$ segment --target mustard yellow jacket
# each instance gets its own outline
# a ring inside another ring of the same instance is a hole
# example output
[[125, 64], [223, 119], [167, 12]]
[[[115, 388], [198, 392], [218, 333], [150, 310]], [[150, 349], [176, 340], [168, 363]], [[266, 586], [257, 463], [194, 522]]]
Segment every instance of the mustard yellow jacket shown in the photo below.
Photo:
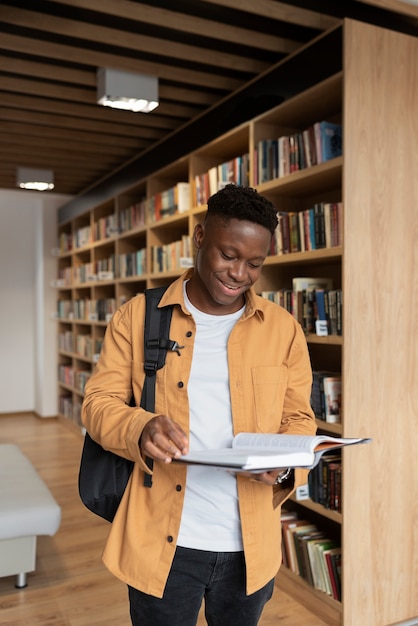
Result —
[[[169, 286], [161, 301], [161, 305], [174, 304], [170, 337], [184, 347], [180, 357], [174, 352], [168, 352], [165, 366], [157, 372], [155, 414], [127, 406], [133, 392], [138, 406], [144, 378], [143, 349], [145, 301], [144, 295], [136, 296], [117, 310], [107, 328], [104, 343], [96, 370], [86, 385], [82, 419], [90, 435], [104, 447], [136, 463], [120, 506], [110, 529], [103, 555], [104, 564], [117, 577], [131, 586], [151, 595], [162, 597], [174, 554], [182, 511], [187, 468], [181, 464], [154, 462], [152, 489], [143, 486], [145, 466], [138, 443], [144, 426], [156, 414], [166, 414], [179, 423], [187, 434], [189, 427], [188, 383], [192, 360], [195, 329], [193, 318], [185, 309], [182, 284], [194, 270], [190, 270]], [[316, 431], [314, 416], [310, 405], [311, 369], [306, 341], [301, 327], [289, 313], [250, 290], [246, 295], [246, 310], [230, 334], [227, 348], [234, 433], [253, 432], [312, 434]], [[247, 576], [247, 594], [255, 592], [276, 575], [281, 563], [280, 505], [290, 494], [291, 488], [272, 487], [238, 475], [238, 493]], [[305, 470], [296, 470], [294, 486], [305, 483], [307, 474]]]

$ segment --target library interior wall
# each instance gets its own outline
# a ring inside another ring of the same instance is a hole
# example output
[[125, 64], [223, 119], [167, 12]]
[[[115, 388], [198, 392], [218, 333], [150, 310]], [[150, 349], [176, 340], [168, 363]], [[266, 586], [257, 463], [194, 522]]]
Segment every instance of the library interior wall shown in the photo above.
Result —
[[59, 207], [70, 200], [72, 196], [60, 195], [44, 195], [38, 192], [0, 189], [0, 292], [1, 296], [0, 321], [0, 413], [8, 413], [34, 411], [43, 418], [57, 415], [56, 369], [57, 365], [56, 322], [53, 318], [56, 307], [56, 292], [50, 282], [56, 278], [56, 258], [50, 253], [57, 245], [57, 214]]

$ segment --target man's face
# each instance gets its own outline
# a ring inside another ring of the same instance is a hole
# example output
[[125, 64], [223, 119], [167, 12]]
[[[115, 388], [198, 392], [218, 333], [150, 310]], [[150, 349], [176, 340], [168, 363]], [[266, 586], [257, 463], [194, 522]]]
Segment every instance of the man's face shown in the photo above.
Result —
[[253, 222], [233, 219], [228, 222], [222, 222], [211, 216], [204, 225], [200, 224], [196, 226], [193, 237], [197, 252], [195, 271], [188, 290], [189, 298], [195, 306], [204, 312], [215, 315], [224, 315], [237, 311], [244, 303], [243, 295], [256, 281], [259, 277], [263, 263], [268, 253], [271, 241], [271, 235], [268, 229]]

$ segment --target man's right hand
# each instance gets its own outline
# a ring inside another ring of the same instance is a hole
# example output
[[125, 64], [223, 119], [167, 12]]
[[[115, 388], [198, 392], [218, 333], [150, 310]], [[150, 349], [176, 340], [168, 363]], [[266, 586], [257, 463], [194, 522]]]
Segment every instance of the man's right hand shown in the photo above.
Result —
[[178, 458], [183, 454], [187, 454], [189, 450], [189, 445], [188, 438], [181, 427], [170, 418], [164, 415], [158, 415], [150, 420], [145, 427], [142, 433], [139, 443], [143, 455], [156, 460], [161, 460], [169, 464], [173, 458]]

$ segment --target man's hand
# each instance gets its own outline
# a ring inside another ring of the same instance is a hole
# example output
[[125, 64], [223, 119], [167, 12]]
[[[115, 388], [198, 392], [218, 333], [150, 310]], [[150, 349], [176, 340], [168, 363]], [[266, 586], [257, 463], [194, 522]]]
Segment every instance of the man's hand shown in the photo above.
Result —
[[272, 486], [276, 484], [276, 480], [279, 475], [283, 473], [286, 468], [281, 469], [276, 469], [268, 472], [258, 473], [246, 472], [242, 472], [242, 474], [246, 475], [251, 481], [256, 482], [261, 482], [266, 484]]
[[142, 453], [146, 456], [156, 460], [161, 460], [169, 464], [173, 458], [178, 458], [183, 454], [187, 454], [189, 448], [189, 444], [187, 436], [179, 425], [168, 417], [164, 415], [159, 415], [150, 420], [145, 427], [142, 433], [139, 443]]

